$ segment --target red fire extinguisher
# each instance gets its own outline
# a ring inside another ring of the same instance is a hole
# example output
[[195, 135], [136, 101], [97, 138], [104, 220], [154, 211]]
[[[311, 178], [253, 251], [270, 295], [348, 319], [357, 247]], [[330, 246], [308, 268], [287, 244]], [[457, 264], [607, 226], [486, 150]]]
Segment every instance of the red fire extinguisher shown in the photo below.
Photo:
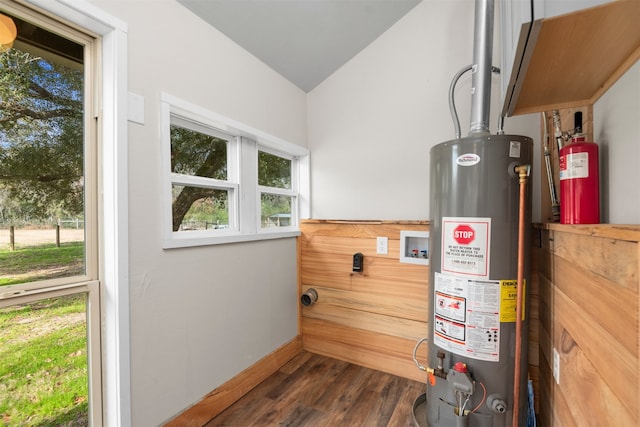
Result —
[[564, 224], [596, 224], [600, 222], [598, 154], [598, 145], [593, 142], [587, 142], [585, 137], [579, 134], [582, 125], [580, 116], [580, 124], [576, 123], [576, 130], [578, 135], [573, 137], [571, 143], [561, 148], [559, 153], [560, 193], [560, 222]]

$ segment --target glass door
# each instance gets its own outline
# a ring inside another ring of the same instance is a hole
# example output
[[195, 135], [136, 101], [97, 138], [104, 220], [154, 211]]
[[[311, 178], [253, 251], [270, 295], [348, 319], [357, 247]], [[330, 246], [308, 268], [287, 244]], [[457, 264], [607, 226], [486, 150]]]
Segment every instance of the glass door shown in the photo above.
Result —
[[96, 95], [96, 80], [93, 75], [96, 44], [94, 37], [14, 2], [0, 0], [0, 425], [101, 425], [100, 310], [100, 289], [98, 277], [97, 166], [96, 115], [92, 110]]

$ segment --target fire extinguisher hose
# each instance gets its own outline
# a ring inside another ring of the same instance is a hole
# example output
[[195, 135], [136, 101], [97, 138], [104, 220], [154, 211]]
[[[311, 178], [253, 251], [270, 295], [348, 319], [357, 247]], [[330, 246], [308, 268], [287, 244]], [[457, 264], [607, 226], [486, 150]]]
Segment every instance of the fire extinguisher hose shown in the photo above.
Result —
[[553, 171], [550, 158], [551, 154], [549, 141], [548, 124], [548, 120], [546, 112], [541, 112], [544, 130], [543, 143], [544, 156], [546, 168], [550, 196], [551, 200], [552, 216], [554, 221], [559, 220], [560, 214], [560, 203], [557, 194], [554, 181]]

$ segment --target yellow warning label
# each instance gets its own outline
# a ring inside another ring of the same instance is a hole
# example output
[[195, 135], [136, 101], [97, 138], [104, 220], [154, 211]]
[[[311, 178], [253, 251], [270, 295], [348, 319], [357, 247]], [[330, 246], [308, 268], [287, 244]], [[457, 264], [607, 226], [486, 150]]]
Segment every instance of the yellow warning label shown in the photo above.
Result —
[[[500, 301], [500, 322], [516, 322], [517, 298], [517, 280], [501, 280], [500, 283], [501, 294]], [[522, 320], [525, 321], [525, 310], [526, 280], [523, 284], [522, 295]]]

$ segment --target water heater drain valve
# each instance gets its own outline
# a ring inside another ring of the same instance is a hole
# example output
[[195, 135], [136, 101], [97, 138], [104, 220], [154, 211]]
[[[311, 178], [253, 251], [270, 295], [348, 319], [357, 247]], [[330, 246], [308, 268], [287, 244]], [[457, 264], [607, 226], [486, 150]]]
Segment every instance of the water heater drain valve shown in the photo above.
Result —
[[506, 412], [507, 405], [504, 399], [498, 394], [492, 394], [487, 397], [486, 404], [491, 410], [499, 414]]

